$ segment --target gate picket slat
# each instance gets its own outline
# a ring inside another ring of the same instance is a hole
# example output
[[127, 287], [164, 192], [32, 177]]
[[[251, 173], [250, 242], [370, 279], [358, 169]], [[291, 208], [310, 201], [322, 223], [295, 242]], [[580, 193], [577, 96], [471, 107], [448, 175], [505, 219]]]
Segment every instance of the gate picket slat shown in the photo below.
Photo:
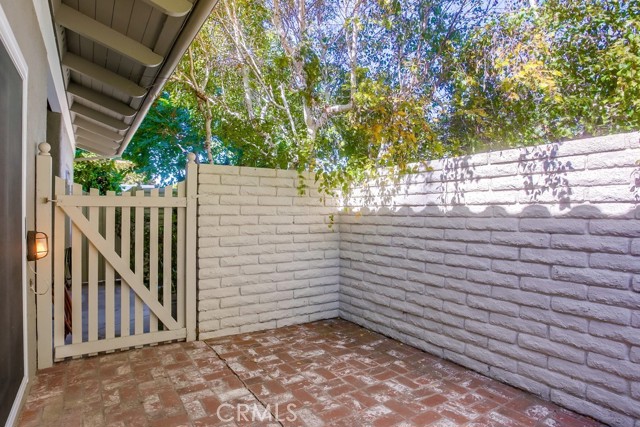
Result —
[[[72, 288], [71, 292], [72, 296], [72, 342], [76, 344], [83, 341], [83, 326], [82, 303], [82, 244], [83, 236], [80, 230], [74, 225], [72, 229]], [[82, 195], [82, 186], [78, 184], [74, 184], [72, 190], [74, 195]]]
[[[111, 339], [115, 337], [115, 276], [113, 267], [107, 262], [105, 262], [105, 339]], [[115, 207], [107, 207], [105, 211], [105, 237], [107, 241], [115, 243]], [[107, 192], [107, 197], [116, 197], [113, 191]]]
[[[55, 257], [54, 264], [54, 346], [59, 346], [64, 345], [65, 337], [65, 305], [64, 301], [65, 295], [65, 222], [65, 217], [64, 212], [57, 206], [54, 210], [54, 240], [53, 253]], [[66, 192], [66, 182], [62, 178], [56, 177], [54, 198]]]
[[107, 262], [111, 263], [114, 268], [149, 308], [154, 311], [161, 321], [171, 329], [178, 329], [179, 326], [177, 322], [165, 308], [161, 305], [159, 301], [153, 299], [150, 292], [146, 287], [141, 278], [132, 271], [130, 265], [109, 247], [109, 243], [99, 233], [92, 229], [88, 221], [79, 208], [75, 207], [63, 207], [64, 211], [75, 224], [96, 247], [100, 251]]
[[[158, 208], [150, 208], [150, 229], [149, 252], [149, 266], [150, 270], [149, 275], [149, 284], [151, 292], [155, 299], [158, 300]], [[149, 328], [150, 332], [154, 332], [158, 331], [158, 319], [156, 315], [150, 312]], [[151, 192], [151, 197], [155, 198], [159, 198], [159, 190], [154, 188]]]
[[[98, 338], [98, 252], [95, 247], [91, 242], [87, 242], [88, 246], [88, 334], [89, 341], [96, 341]], [[99, 208], [95, 207], [90, 207], [88, 217], [89, 221], [95, 230], [99, 231]], [[90, 192], [90, 196], [98, 196], [100, 191], [91, 187]]]
[[[195, 340], [195, 335], [189, 331], [193, 322], [189, 317], [189, 301], [195, 298], [193, 292], [187, 288], [190, 266], [185, 257], [194, 255], [188, 247], [191, 236], [186, 234], [195, 224], [196, 193], [184, 182], [161, 189], [152, 189], [148, 195], [140, 188], [135, 195], [129, 192], [118, 195], [111, 190], [102, 196], [93, 188], [85, 195], [80, 184], [68, 186], [65, 180], [55, 177], [53, 196], [55, 200], [53, 237], [54, 267], [53, 345], [55, 358], [72, 357], [145, 345], [175, 339]], [[65, 297], [67, 273], [64, 255], [65, 247], [70, 244], [75, 249], [71, 251], [71, 313], [65, 311]], [[65, 319], [70, 314], [72, 331], [71, 342], [66, 342]], [[197, 175], [190, 171], [189, 176], [197, 182]], [[70, 242], [66, 239], [70, 230]]]
[[[172, 270], [171, 272], [172, 258], [172, 208], [164, 208], [163, 213], [163, 296], [164, 306], [170, 313], [172, 309]], [[164, 198], [167, 199], [173, 197], [173, 190], [171, 186], [164, 187]]]
[[[177, 315], [178, 321], [181, 327], [185, 326], [185, 233], [186, 229], [185, 218], [185, 209], [178, 209], [177, 222], [177, 306]], [[178, 184], [178, 197], [185, 197], [186, 191], [185, 181]]]
[[[120, 309], [121, 319], [120, 325], [121, 331], [120, 336], [130, 336], [130, 289], [125, 280], [121, 278], [120, 293], [121, 291], [121, 305]], [[130, 265], [130, 207], [122, 207], [121, 212], [121, 256], [124, 262], [128, 265]], [[121, 197], [129, 197], [131, 193], [125, 192]]]
[[160, 208], [169, 207], [183, 208], [187, 205], [185, 200], [176, 198], [168, 200], [160, 199], [150, 199], [148, 198], [141, 200], [134, 198], [123, 200], [118, 197], [112, 199], [100, 197], [96, 198], [85, 196], [61, 196], [57, 202], [59, 206], [64, 206], [85, 207], [89, 206], [106, 207], [130, 207], [134, 208], [139, 206], [150, 207], [158, 207]]
[[[144, 277], [144, 256], [145, 252], [144, 243], [144, 207], [136, 207], [135, 212], [135, 274], [140, 277]], [[144, 325], [143, 304], [140, 298], [134, 294], [135, 318], [135, 334], [138, 335], [144, 333]], [[136, 191], [136, 198], [144, 197], [144, 190], [140, 189]]]
[[123, 350], [136, 346], [153, 344], [165, 341], [182, 340], [186, 338], [186, 328], [176, 330], [164, 331], [151, 333], [140, 336], [132, 336], [121, 338], [117, 338], [109, 340], [101, 340], [95, 343], [83, 343], [75, 345], [68, 345], [55, 348], [55, 354], [56, 358], [61, 358], [79, 356], [86, 354], [90, 351], [96, 351], [100, 352], [104, 351]]

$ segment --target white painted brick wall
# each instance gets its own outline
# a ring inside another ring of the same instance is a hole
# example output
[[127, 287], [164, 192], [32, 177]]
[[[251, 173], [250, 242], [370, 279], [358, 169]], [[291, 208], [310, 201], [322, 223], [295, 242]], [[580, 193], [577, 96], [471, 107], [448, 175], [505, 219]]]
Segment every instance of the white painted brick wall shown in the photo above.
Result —
[[225, 166], [201, 166], [199, 178], [199, 325], [200, 339], [277, 327], [339, 316], [543, 397], [614, 426], [640, 427], [640, 211], [635, 180], [640, 180], [640, 134], [636, 133], [522, 149], [508, 150], [433, 162], [419, 173], [395, 178], [388, 186], [373, 185], [356, 188], [342, 204], [333, 230], [329, 228], [329, 215], [337, 213], [337, 200], [320, 201], [312, 179], [306, 196], [297, 194], [297, 172]]
[[636, 133], [521, 149], [516, 149], [432, 162], [423, 172], [397, 178], [387, 186], [372, 185], [354, 189], [340, 217], [340, 316], [478, 371], [615, 426], [640, 427], [640, 213], [640, 191], [634, 185], [640, 186], [640, 134]]
[[338, 316], [339, 293], [339, 234], [336, 227], [330, 227], [330, 215], [336, 212], [335, 203], [322, 202], [311, 178], [304, 181], [309, 187], [303, 196], [298, 194], [298, 176], [296, 172], [253, 168], [203, 165], [199, 169], [198, 253], [199, 281], [198, 303], [200, 339], [272, 328]]

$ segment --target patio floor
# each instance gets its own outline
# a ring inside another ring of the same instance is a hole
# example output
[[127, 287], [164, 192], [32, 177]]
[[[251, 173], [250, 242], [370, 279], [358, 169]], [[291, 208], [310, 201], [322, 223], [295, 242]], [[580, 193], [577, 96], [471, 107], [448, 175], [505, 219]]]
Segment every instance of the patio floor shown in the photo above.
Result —
[[60, 363], [38, 374], [20, 418], [19, 426], [236, 426], [397, 426], [549, 426], [600, 426], [597, 422], [577, 415], [531, 395], [342, 320], [330, 320], [228, 337], [201, 342], [169, 344]]

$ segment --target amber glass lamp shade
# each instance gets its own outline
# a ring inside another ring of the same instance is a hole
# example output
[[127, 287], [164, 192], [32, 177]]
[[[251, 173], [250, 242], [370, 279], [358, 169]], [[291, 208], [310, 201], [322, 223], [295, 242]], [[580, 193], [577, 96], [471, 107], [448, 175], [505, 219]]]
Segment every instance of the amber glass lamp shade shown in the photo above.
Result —
[[27, 261], [35, 261], [43, 258], [48, 255], [49, 250], [48, 245], [48, 237], [45, 233], [41, 232], [33, 231], [27, 231]]

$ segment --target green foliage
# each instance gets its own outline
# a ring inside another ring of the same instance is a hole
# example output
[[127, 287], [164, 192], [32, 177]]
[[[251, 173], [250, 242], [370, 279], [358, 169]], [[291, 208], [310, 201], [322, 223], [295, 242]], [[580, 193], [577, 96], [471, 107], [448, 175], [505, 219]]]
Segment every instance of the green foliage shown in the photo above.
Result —
[[[436, 136], [429, 115], [438, 91], [425, 91], [423, 87], [436, 84], [442, 74], [442, 56], [451, 50], [449, 41], [468, 31], [466, 27], [487, 18], [478, 11], [487, 1], [448, 0], [444, 2], [380, 2], [376, 1], [315, 3], [304, 10], [307, 21], [304, 26], [298, 20], [299, 6], [291, 2], [276, 3], [264, 8], [268, 2], [225, 0], [213, 18], [219, 26], [213, 32], [216, 43], [212, 53], [218, 60], [210, 79], [219, 90], [213, 94], [213, 105], [217, 118], [213, 131], [224, 143], [239, 149], [238, 164], [314, 171], [327, 190], [359, 179], [383, 166], [407, 167], [414, 162], [453, 151]], [[420, 26], [425, 30], [416, 35], [415, 26]], [[418, 65], [432, 63], [424, 70]]]
[[[158, 240], [151, 243], [151, 209], [145, 208], [143, 212], [144, 221], [142, 221], [143, 229], [143, 248], [147, 248], [154, 244], [157, 248], [157, 253], [160, 254], [156, 271], [157, 284], [159, 288], [159, 302], [164, 303], [163, 289], [165, 280], [165, 262], [169, 261], [168, 271], [170, 271], [170, 276], [166, 279], [171, 286], [171, 290], [174, 294], [177, 288], [178, 266], [178, 257], [173, 256], [168, 261], [163, 256], [165, 244], [165, 225], [164, 216], [167, 210], [163, 209], [158, 209], [157, 214], [157, 232]], [[177, 254], [177, 238], [178, 234], [177, 209], [170, 209], [171, 221], [169, 222], [171, 229], [169, 233], [171, 237], [168, 242], [171, 247], [172, 254]], [[146, 256], [143, 259], [142, 273], [143, 281], [148, 288], [150, 284], [155, 286], [155, 283], [151, 283], [151, 258]], [[136, 236], [136, 209], [131, 209], [129, 215], [129, 236], [130, 242], [135, 242]], [[116, 235], [119, 236], [122, 234], [122, 210], [117, 208], [115, 217]], [[134, 269], [137, 255], [136, 251], [130, 251], [129, 262], [132, 269]], [[137, 188], [130, 191], [131, 196], [136, 196], [138, 191], [146, 192], [147, 190]], [[175, 187], [168, 187], [168, 191], [172, 192], [174, 197], [178, 194]], [[163, 196], [162, 191], [159, 195]]]
[[[103, 196], [109, 191], [121, 192], [121, 186], [134, 176], [133, 169], [133, 165], [128, 164], [114, 160], [93, 160], [91, 161], [84, 161], [74, 162], [74, 182], [81, 184], [85, 192], [92, 188], [98, 189]], [[92, 157], [90, 154], [81, 150], [76, 150], [76, 158], [88, 158]]]
[[471, 151], [526, 145], [640, 128], [640, 0], [545, 0], [533, 9], [528, 0], [348, 0], [332, 2], [273, 0], [221, 0], [166, 88], [167, 92], [157, 101], [126, 154], [152, 180], [167, 184], [183, 177], [184, 150], [196, 152], [201, 161], [313, 171], [326, 193], [376, 173], [380, 167], [394, 166], [405, 172], [418, 162]]
[[[202, 126], [198, 119], [189, 108], [178, 106], [176, 101], [169, 93], [164, 92], [155, 102], [129, 145], [123, 154], [123, 158], [132, 162], [135, 166], [135, 171], [144, 176], [146, 182], [152, 182], [162, 186], [169, 185], [184, 179], [187, 152], [193, 152], [203, 161], [204, 153]], [[234, 153], [222, 148], [220, 144], [213, 149], [219, 163], [229, 163]]]
[[452, 76], [452, 104], [444, 118], [445, 134], [449, 139], [472, 149], [485, 149], [490, 147], [525, 145], [638, 129], [640, 125], [640, 44], [640, 5], [639, 1], [563, 0], [547, 0], [536, 10], [528, 9], [501, 16], [473, 32], [455, 60], [456, 68]]

